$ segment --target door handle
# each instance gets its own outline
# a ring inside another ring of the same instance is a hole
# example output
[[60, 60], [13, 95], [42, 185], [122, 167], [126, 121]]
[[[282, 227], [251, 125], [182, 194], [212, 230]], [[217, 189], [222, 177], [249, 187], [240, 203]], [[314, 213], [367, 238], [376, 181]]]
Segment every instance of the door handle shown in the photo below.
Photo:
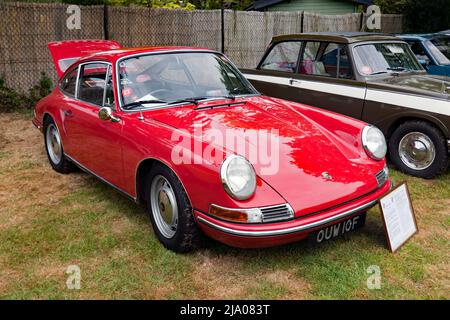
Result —
[[73, 114], [71, 110], [65, 110], [63, 111], [65, 116], [68, 117], [74, 116], [73, 115]]
[[295, 83], [300, 84], [301, 84], [301, 81], [296, 79], [289, 79], [289, 84], [292, 85], [297, 84]]

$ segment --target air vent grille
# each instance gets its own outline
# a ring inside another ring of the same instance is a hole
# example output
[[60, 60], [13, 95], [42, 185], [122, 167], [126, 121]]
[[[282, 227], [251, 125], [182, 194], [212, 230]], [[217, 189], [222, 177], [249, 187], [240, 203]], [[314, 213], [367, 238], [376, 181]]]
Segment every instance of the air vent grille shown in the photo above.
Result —
[[280, 205], [268, 207], [265, 207], [260, 209], [262, 213], [263, 217], [263, 222], [273, 222], [292, 219], [294, 217], [294, 213], [291, 207], [287, 204], [284, 204]]

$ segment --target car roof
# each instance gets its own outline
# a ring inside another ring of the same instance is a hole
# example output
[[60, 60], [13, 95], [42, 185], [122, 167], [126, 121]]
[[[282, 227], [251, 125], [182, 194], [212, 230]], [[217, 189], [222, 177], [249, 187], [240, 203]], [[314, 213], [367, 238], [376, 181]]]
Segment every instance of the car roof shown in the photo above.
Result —
[[112, 50], [95, 53], [91, 55], [81, 58], [78, 62], [90, 61], [95, 60], [104, 60], [114, 62], [124, 57], [142, 54], [149, 53], [149, 54], [154, 53], [180, 52], [191, 51], [193, 52], [198, 51], [217, 52], [211, 49], [183, 46], [155, 46], [153, 47], [145, 47], [127, 48], [123, 48]]
[[432, 33], [428, 34], [405, 34], [399, 35], [397, 36], [406, 39], [425, 40], [433, 39], [434, 38], [445, 37], [448, 35], [445, 33]]
[[432, 37], [436, 35], [434, 34], [401, 34], [397, 36], [403, 38], [407, 39], [424, 40], [430, 39]]
[[276, 42], [288, 40], [316, 40], [331, 41], [339, 43], [353, 43], [369, 41], [385, 41], [402, 40], [397, 37], [393, 35], [381, 33], [361, 32], [313, 32], [311, 33], [292, 34], [286, 35], [282, 35], [273, 37], [272, 42]]

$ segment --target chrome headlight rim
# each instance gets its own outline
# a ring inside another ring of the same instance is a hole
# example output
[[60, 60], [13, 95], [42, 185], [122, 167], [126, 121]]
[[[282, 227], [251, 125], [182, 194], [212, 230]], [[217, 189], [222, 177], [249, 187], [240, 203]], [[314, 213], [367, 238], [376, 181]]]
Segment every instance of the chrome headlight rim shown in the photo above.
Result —
[[[247, 200], [253, 196], [256, 190], [256, 173], [254, 169], [252, 164], [244, 157], [239, 155], [229, 155], [223, 162], [220, 169], [220, 175], [222, 184], [225, 190], [229, 196], [236, 200], [243, 201]], [[245, 194], [239, 194], [235, 192], [230, 188], [229, 184], [229, 180], [227, 172], [229, 165], [236, 159], [240, 159], [244, 160], [250, 170], [253, 181], [254, 181], [253, 186], [251, 193]]]
[[[362, 132], [362, 144], [364, 149], [366, 153], [370, 158], [374, 160], [379, 161], [383, 160], [386, 156], [387, 152], [387, 143], [385, 138], [384, 135], [380, 129], [375, 126], [371, 125], [366, 125], [368, 126], [365, 126]], [[379, 157], [376, 155], [374, 153], [369, 147], [367, 143], [367, 137], [370, 130], [376, 130], [380, 133], [381, 133], [382, 140], [382, 144], [384, 144], [384, 147], [385, 151], [383, 155], [384, 156]]]

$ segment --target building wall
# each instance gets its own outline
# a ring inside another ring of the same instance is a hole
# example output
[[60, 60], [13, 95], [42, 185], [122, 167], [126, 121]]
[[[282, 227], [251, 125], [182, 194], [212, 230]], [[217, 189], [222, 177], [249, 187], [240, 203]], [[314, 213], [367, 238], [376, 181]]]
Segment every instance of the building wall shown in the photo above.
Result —
[[357, 6], [353, 2], [344, 0], [292, 0], [286, 1], [272, 6], [265, 9], [268, 11], [305, 11], [331, 15], [338, 14], [352, 13], [356, 12]]

